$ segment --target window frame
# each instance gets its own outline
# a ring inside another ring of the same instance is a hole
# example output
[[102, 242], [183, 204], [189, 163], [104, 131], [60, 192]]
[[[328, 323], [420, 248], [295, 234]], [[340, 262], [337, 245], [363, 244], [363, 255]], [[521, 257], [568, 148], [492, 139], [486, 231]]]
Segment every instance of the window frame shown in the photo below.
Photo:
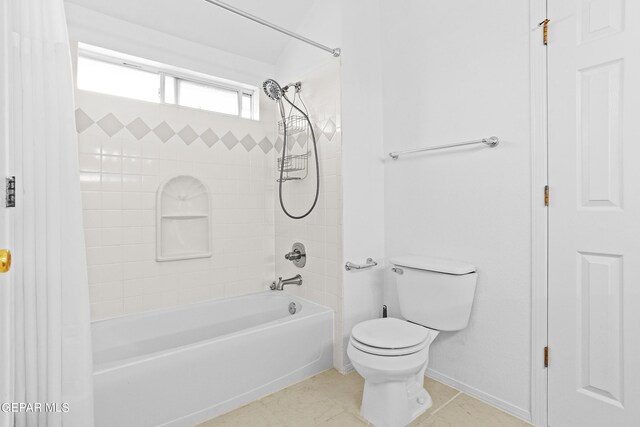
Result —
[[[110, 51], [106, 53], [101, 52], [103, 49], [84, 44], [79, 44], [77, 58], [84, 58], [152, 73], [158, 77], [159, 81], [158, 89], [159, 93], [158, 104], [170, 105], [182, 108], [186, 108], [250, 120], [259, 120], [259, 114], [256, 99], [259, 95], [257, 88], [247, 85], [230, 83], [221, 81], [212, 76], [204, 75], [200, 73], [182, 69], [158, 63], [148, 64], [142, 58], [137, 59], [125, 54], [118, 56], [118, 52]], [[180, 100], [180, 80], [195, 84], [236, 93], [237, 103], [237, 114], [233, 114], [181, 105]], [[166, 77], [175, 78], [174, 91], [175, 103], [166, 102]], [[243, 96], [250, 96], [249, 117], [243, 117], [242, 112]], [[93, 49], [93, 48], [102, 50], [100, 52]]]

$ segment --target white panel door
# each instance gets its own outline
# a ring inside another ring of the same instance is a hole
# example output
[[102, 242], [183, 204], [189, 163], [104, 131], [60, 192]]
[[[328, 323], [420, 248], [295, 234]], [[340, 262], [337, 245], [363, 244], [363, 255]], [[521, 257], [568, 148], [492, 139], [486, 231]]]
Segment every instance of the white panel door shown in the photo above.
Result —
[[[12, 213], [11, 209], [5, 207], [5, 177], [9, 175], [10, 165], [9, 138], [9, 119], [8, 112], [9, 102], [8, 95], [9, 91], [8, 72], [8, 31], [7, 0], [0, 0], [0, 249], [12, 249], [11, 241]], [[13, 326], [12, 322], [11, 281], [11, 271], [4, 273], [0, 272], [0, 404], [12, 401], [13, 392], [12, 345], [11, 339]], [[13, 414], [0, 410], [0, 427], [9, 427], [13, 425]]]
[[549, 381], [549, 425], [555, 427], [640, 427], [640, 0], [548, 0], [550, 25], [548, 50], [549, 106], [549, 183], [551, 191], [549, 214], [549, 346], [550, 350]]

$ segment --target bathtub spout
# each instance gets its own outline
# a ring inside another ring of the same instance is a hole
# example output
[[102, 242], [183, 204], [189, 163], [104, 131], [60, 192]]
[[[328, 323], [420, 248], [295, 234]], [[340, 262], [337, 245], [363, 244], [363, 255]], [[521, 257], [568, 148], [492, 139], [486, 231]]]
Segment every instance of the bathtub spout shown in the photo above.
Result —
[[300, 274], [288, 279], [283, 280], [280, 276], [277, 282], [275, 281], [271, 283], [270, 290], [277, 290], [281, 291], [284, 290], [284, 286], [289, 285], [294, 285], [301, 286], [303, 282], [302, 276]]

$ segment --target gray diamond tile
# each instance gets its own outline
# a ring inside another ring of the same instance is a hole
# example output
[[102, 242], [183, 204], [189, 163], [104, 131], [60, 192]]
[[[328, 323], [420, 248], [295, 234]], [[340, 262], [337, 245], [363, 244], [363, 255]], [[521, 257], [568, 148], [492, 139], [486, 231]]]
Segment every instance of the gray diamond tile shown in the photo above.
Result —
[[82, 133], [92, 125], [95, 123], [81, 108], [77, 108], [75, 113], [76, 121], [76, 128], [78, 133]]
[[151, 130], [147, 124], [140, 118], [138, 117], [126, 126], [129, 131], [138, 141], [148, 134]]
[[97, 122], [98, 126], [106, 133], [111, 137], [120, 131], [124, 126], [115, 116], [113, 113], [109, 113]]
[[220, 138], [209, 128], [199, 136], [204, 141], [207, 146], [212, 147], [216, 142], [220, 140]]
[[249, 152], [257, 145], [254, 139], [248, 133], [241, 141], [240, 139], [240, 144]]
[[326, 136], [328, 140], [332, 140], [336, 132], [336, 126], [334, 122], [330, 119], [329, 119], [325, 126], [323, 130], [324, 135]]
[[178, 136], [188, 145], [190, 145], [194, 140], [198, 138], [198, 134], [190, 127], [192, 126], [187, 125], [182, 129], [178, 132]]
[[302, 132], [304, 133], [301, 133], [297, 136], [296, 141], [300, 147], [303, 147], [307, 141], [307, 136], [306, 132]]
[[171, 127], [164, 121], [161, 123], [153, 129], [153, 131], [163, 143], [166, 143], [169, 139], [175, 135], [175, 133]]
[[258, 145], [262, 150], [266, 155], [273, 147], [272, 143], [271, 143], [267, 137], [264, 137], [258, 144]]
[[281, 152], [283, 147], [283, 141], [281, 137], [279, 135], [274, 146], [276, 148], [277, 152]]
[[238, 140], [235, 136], [234, 134], [229, 131], [221, 138], [222, 141], [229, 150], [230, 150], [238, 144]]

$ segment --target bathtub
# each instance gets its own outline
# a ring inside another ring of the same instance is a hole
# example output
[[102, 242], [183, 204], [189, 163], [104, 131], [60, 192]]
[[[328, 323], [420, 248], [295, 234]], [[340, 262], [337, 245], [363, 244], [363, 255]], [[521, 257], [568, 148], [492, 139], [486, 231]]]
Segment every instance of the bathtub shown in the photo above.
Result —
[[330, 368], [333, 354], [333, 310], [281, 292], [268, 291], [248, 295], [96, 322], [92, 323], [94, 363], [95, 419], [98, 427], [192, 426]]

